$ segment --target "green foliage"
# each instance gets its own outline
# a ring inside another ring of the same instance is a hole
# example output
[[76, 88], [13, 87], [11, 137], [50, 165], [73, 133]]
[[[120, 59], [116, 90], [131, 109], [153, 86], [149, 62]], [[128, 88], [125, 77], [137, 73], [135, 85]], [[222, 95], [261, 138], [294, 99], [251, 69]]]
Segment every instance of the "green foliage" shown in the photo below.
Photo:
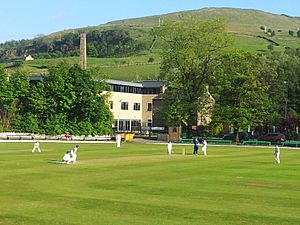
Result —
[[24, 115], [18, 115], [14, 118], [13, 125], [13, 131], [17, 132], [34, 133], [41, 133], [39, 127], [36, 115], [35, 115], [31, 113], [28, 113]]
[[274, 50], [274, 46], [271, 44], [266, 47], [271, 51]]
[[20, 67], [23, 63], [23, 61], [15, 61], [14, 63], [13, 61], [12, 67]]
[[[147, 49], [147, 45], [143, 41], [132, 38], [129, 31], [124, 29], [114, 29], [104, 30], [103, 31], [95, 30], [87, 32], [87, 42], [88, 56], [95, 57], [116, 57], [127, 56], [136, 52]], [[34, 56], [34, 58], [51, 58], [64, 57], [79, 56], [79, 31], [66, 33], [59, 39], [51, 40], [45, 36], [39, 37], [32, 40], [30, 45], [24, 45], [20, 42], [13, 43], [16, 49], [12, 57], [21, 56], [28, 53]], [[7, 43], [3, 45], [4, 50], [0, 52], [0, 56], [2, 55], [6, 58], [6, 50], [11, 48], [11, 44]], [[13, 64], [14, 67], [19, 67], [23, 63], [18, 61]]]
[[294, 36], [294, 34], [295, 32], [291, 30], [289, 30], [288, 33], [290, 36]]
[[265, 26], [260, 26], [260, 29], [264, 31], [265, 31]]
[[8, 130], [11, 128], [11, 124], [16, 114], [20, 112], [23, 108], [24, 101], [26, 96], [28, 92], [29, 84], [29, 80], [26, 74], [22, 74], [21, 72], [17, 71], [13, 73], [9, 78], [2, 67], [0, 67], [0, 120], [4, 130]]
[[165, 22], [163, 26], [158, 30], [158, 38], [163, 38], [165, 45], [162, 55], [161, 72], [161, 78], [169, 81], [170, 85], [166, 94], [167, 106], [168, 110], [167, 117], [169, 124], [184, 124], [189, 127], [196, 123], [198, 112], [201, 111], [201, 103], [204, 99], [205, 93], [205, 87], [211, 79], [217, 76], [215, 72], [222, 57], [223, 50], [229, 45], [230, 39], [228, 35], [225, 31], [225, 25], [220, 21], [202, 21], [183, 18], [181, 21], [175, 21]]
[[276, 80], [274, 80], [270, 83], [271, 85], [269, 92], [269, 94], [274, 102], [275, 110], [280, 116], [282, 118], [284, 118], [285, 110], [285, 101], [287, 101], [287, 109], [289, 122], [285, 120], [285, 125], [291, 129], [293, 129], [297, 126], [298, 122], [297, 118], [299, 114], [300, 110], [300, 90], [299, 86], [300, 78], [300, 63], [299, 52], [294, 50], [289, 50], [284, 53], [276, 52], [270, 52], [266, 57], [268, 64], [275, 70], [277, 75]]
[[18, 71], [12, 74], [9, 79], [3, 69], [4, 68], [0, 68], [0, 112], [2, 129], [7, 130], [12, 130], [20, 132], [40, 133], [44, 133], [52, 135], [68, 132], [79, 135], [102, 134], [109, 134], [111, 131], [111, 125], [114, 120], [106, 102], [107, 96], [101, 92], [107, 89], [105, 81], [95, 81], [93, 74], [99, 74], [99, 72], [94, 70], [82, 70], [77, 64], [70, 67], [63, 63], [58, 66], [51, 68], [48, 75], [44, 76], [42, 81], [30, 87], [27, 75]]
[[216, 105], [213, 114], [214, 123], [220, 123], [224, 122], [232, 126], [237, 132], [241, 129], [246, 129], [250, 126], [264, 125], [267, 120], [269, 113], [273, 111], [272, 103], [267, 93], [271, 82], [275, 77], [275, 71], [257, 56], [246, 52], [232, 52], [225, 56], [223, 60], [223, 67], [220, 72], [222, 75], [219, 80], [215, 80], [216, 83], [213, 86], [213, 91], [216, 101]]
[[119, 56], [117, 57], [128, 55], [140, 50], [144, 50], [147, 48], [143, 44], [134, 40], [130, 35], [129, 31], [121, 29], [116, 29], [112, 30], [106, 30], [101, 32], [97, 30], [87, 33], [88, 51], [88, 55], [92, 57], [106, 57]]
[[154, 62], [154, 58], [152, 57], [151, 56], [148, 60], [149, 63]]

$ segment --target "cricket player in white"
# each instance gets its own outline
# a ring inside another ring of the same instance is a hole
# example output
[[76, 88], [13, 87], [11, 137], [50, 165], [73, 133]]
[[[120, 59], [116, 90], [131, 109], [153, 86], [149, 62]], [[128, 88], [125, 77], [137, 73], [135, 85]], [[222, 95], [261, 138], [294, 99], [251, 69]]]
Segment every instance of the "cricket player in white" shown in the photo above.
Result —
[[70, 151], [67, 151], [63, 157], [63, 160], [61, 160], [65, 163], [69, 164], [71, 162], [71, 158]]
[[34, 146], [32, 150], [32, 153], [36, 151], [34, 150], [38, 150], [38, 152], [41, 152], [41, 150], [39, 146], [39, 141], [36, 141], [34, 144]]
[[119, 134], [117, 134], [116, 138], [117, 148], [120, 148], [121, 144], [121, 135]]
[[202, 143], [203, 144], [202, 147], [202, 151], [205, 156], [207, 155], [206, 151], [207, 149], [207, 144], [206, 140], [203, 140]]
[[73, 148], [70, 152], [71, 156], [70, 162], [75, 163], [76, 163], [77, 157], [77, 152], [79, 148], [79, 145], [75, 145], [74, 150]]
[[172, 153], [172, 143], [170, 140], [167, 145], [168, 153], [170, 156]]
[[275, 159], [275, 163], [277, 164], [280, 164], [280, 149], [277, 143], [275, 146], [274, 153]]

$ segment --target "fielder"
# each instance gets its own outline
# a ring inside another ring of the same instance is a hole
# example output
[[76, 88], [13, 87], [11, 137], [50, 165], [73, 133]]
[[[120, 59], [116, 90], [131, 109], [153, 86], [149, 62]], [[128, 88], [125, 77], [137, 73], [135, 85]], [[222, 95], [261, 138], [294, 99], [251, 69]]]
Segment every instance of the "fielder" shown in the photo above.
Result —
[[275, 147], [274, 152], [275, 160], [275, 164], [280, 164], [280, 149], [278, 144], [276, 144]]
[[117, 134], [116, 139], [117, 148], [120, 148], [121, 144], [121, 135], [119, 134]]
[[172, 143], [170, 140], [167, 145], [168, 154], [171, 155], [172, 153]]
[[202, 144], [202, 151], [205, 157], [207, 155], [207, 151], [206, 153], [207, 148], [207, 144], [206, 140], [203, 139], [202, 142], [203, 146]]
[[62, 162], [65, 163], [69, 164], [71, 161], [71, 152], [69, 151], [67, 151], [63, 157], [63, 158]]
[[77, 152], [79, 148], [79, 145], [75, 145], [74, 150], [73, 148], [70, 152], [71, 157], [70, 162], [75, 163], [76, 163], [77, 157]]
[[34, 144], [34, 146], [32, 150], [32, 153], [36, 151], [34, 150], [38, 150], [38, 152], [41, 152], [41, 150], [39, 146], [39, 141], [36, 141]]

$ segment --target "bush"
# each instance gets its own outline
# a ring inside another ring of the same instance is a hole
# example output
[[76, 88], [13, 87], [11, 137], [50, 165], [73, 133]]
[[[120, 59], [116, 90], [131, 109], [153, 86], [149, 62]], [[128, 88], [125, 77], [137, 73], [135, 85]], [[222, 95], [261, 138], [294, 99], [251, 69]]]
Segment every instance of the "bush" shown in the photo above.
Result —
[[154, 58], [152, 57], [151, 56], [148, 60], [149, 63], [154, 62]]
[[15, 61], [14, 63], [13, 61], [12, 67], [20, 67], [23, 63], [23, 61]]
[[271, 44], [266, 47], [271, 51], [274, 49], [274, 46]]
[[260, 26], [260, 29], [264, 31], [265, 31], [265, 26]]
[[293, 131], [294, 132], [290, 132], [286, 134], [286, 138], [289, 140], [293, 140], [297, 141], [300, 140], [300, 134]]
[[294, 31], [290, 30], [289, 29], [288, 33], [290, 36], [294, 36]]

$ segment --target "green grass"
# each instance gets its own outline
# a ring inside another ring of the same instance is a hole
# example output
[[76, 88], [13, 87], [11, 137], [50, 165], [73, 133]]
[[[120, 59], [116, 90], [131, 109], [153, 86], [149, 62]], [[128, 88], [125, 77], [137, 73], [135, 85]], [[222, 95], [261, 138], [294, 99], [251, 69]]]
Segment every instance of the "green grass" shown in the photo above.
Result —
[[[95, 58], [89, 57], [87, 63], [90, 68], [96, 67], [100, 68], [100, 71], [110, 79], [125, 80], [129, 81], [150, 80], [156, 79], [159, 74], [160, 58], [157, 54], [150, 54], [148, 55], [144, 55], [131, 57], [115, 58]], [[49, 67], [57, 65], [61, 62], [65, 62], [71, 65], [75, 64], [79, 64], [79, 57], [67, 57], [69, 58], [47, 59], [39, 59], [32, 61], [25, 62], [20, 68], [13, 68], [13, 70], [17, 69], [21, 69], [21, 70], [31, 74], [39, 74], [46, 73]], [[148, 63], [150, 56], [154, 59], [154, 63]]]
[[101, 68], [101, 71], [105, 74], [111, 79], [121, 80], [132, 81], [151, 80], [155, 80], [158, 78], [160, 69], [160, 64], [151, 64], [147, 65], [139, 65], [131, 66], [111, 67], [107, 67]]
[[[282, 149], [281, 164], [276, 166], [273, 161], [273, 148], [237, 147], [208, 147], [208, 157], [191, 155], [192, 146], [174, 145], [175, 154], [171, 156], [166, 155], [166, 145], [156, 145], [132, 143], [122, 144], [121, 149], [116, 150], [115, 144], [98, 144], [84, 143], [80, 144], [77, 164], [71, 165], [58, 164], [54, 162], [61, 159], [65, 151], [70, 149], [75, 145], [70, 143], [45, 143], [41, 142], [42, 153], [30, 153], [34, 143], [0, 143], [0, 224], [11, 225], [75, 225], [112, 224], [123, 225], [162, 224], [166, 225], [213, 224], [299, 224], [300, 218], [300, 150]], [[181, 156], [183, 147], [190, 154]]]

